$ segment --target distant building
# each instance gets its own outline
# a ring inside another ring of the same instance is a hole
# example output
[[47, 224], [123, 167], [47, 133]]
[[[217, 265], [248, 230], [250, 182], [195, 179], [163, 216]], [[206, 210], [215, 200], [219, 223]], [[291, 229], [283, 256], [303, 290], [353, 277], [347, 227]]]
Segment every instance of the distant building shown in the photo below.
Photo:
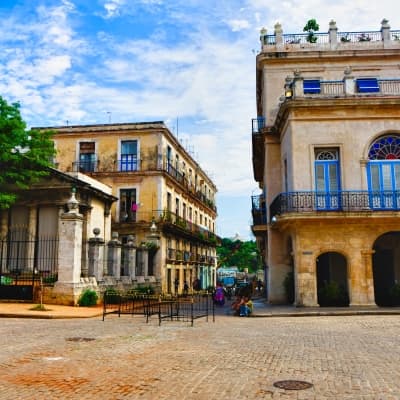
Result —
[[294, 288], [294, 304], [301, 306], [330, 305], [326, 295], [329, 287], [337, 292], [336, 305], [369, 306], [394, 304], [389, 291], [400, 281], [400, 123], [399, 115], [400, 97], [400, 31], [391, 31], [387, 21], [383, 19], [380, 31], [360, 32], [338, 32], [335, 21], [331, 21], [328, 33], [284, 34], [280, 24], [276, 24], [274, 33], [268, 35], [265, 29], [261, 31], [261, 50], [256, 58], [257, 98], [257, 118], [253, 120], [252, 131], [254, 177], [263, 193], [252, 198], [253, 230], [262, 253], [267, 270], [268, 299], [270, 303], [285, 303], [292, 297], [283, 284], [289, 272], [293, 272]]
[[[215, 285], [216, 263], [216, 195], [217, 189], [214, 183], [162, 122], [145, 122], [98, 125], [87, 125], [41, 128], [55, 131], [54, 139], [57, 151], [57, 168], [72, 175], [80, 173], [97, 180], [112, 188], [112, 194], [119, 199], [111, 208], [111, 229], [118, 234], [113, 237], [122, 246], [131, 241], [136, 248], [136, 265], [133, 270], [121, 265], [121, 270], [116, 277], [118, 282], [122, 282], [126, 285], [149, 284], [164, 292], [181, 292], [185, 281], [190, 285], [197, 279], [203, 288]], [[99, 225], [101, 237], [105, 234], [103, 227]], [[108, 272], [104, 279], [112, 278]], [[81, 194], [77, 191], [78, 199]]]

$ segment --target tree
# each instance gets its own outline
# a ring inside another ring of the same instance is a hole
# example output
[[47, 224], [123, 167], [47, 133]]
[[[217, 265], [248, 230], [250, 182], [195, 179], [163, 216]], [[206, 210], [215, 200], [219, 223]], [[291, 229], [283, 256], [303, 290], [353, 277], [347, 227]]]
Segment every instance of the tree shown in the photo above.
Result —
[[237, 266], [241, 272], [244, 268], [248, 268], [249, 272], [256, 272], [256, 270], [262, 268], [261, 263], [261, 257], [260, 259], [256, 243], [253, 241], [247, 241], [243, 242], [239, 240], [232, 241], [231, 239], [223, 238], [220, 246], [217, 247], [218, 262], [221, 267]]
[[315, 43], [317, 41], [317, 37], [314, 33], [314, 32], [319, 31], [319, 25], [316, 21], [315, 19], [310, 19], [304, 27], [303, 30], [303, 32], [308, 32], [307, 41], [311, 43]]
[[49, 173], [48, 167], [52, 166], [52, 159], [55, 153], [54, 145], [51, 131], [27, 130], [26, 125], [20, 114], [20, 106], [17, 102], [10, 105], [0, 96], [0, 209], [8, 209], [17, 199], [16, 191], [19, 189], [25, 189]]

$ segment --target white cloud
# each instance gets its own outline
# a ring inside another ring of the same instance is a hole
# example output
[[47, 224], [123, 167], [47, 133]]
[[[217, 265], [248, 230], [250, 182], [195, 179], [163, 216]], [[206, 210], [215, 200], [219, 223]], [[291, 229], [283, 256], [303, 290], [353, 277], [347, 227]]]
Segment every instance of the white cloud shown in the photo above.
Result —
[[247, 29], [251, 26], [250, 25], [249, 21], [245, 20], [241, 20], [235, 19], [233, 20], [231, 20], [227, 21], [227, 23], [231, 28], [233, 32], [236, 32]]

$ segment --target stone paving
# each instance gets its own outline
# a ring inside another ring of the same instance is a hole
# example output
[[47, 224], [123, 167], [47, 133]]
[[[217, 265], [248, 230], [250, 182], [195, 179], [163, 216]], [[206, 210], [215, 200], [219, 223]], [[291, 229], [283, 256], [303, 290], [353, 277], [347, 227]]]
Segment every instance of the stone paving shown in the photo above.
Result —
[[[125, 399], [191, 399], [195, 400], [266, 399], [311, 400], [338, 399], [389, 400], [400, 399], [400, 317], [395, 315], [327, 316], [259, 318], [243, 318], [226, 315], [225, 310], [220, 310], [214, 322], [203, 319], [196, 320], [193, 327], [184, 322], [163, 322], [160, 327], [155, 317], [147, 324], [142, 316], [107, 316], [103, 323], [101, 317], [82, 319], [45, 319], [5, 318], [0, 320], [0, 399], [27, 399], [31, 400], [76, 399], [120, 400]], [[273, 383], [282, 380], [298, 380], [311, 382], [314, 387], [304, 390], [287, 390], [276, 388]]]

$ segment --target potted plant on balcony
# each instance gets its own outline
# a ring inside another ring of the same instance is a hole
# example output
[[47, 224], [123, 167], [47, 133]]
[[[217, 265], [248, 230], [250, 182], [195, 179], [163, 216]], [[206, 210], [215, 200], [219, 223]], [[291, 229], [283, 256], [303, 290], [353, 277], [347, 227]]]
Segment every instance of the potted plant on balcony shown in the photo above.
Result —
[[319, 31], [319, 25], [316, 21], [315, 19], [310, 19], [304, 27], [303, 30], [304, 32], [308, 32], [307, 38], [306, 40], [310, 43], [316, 43], [317, 41], [317, 37], [315, 34], [316, 31]]

